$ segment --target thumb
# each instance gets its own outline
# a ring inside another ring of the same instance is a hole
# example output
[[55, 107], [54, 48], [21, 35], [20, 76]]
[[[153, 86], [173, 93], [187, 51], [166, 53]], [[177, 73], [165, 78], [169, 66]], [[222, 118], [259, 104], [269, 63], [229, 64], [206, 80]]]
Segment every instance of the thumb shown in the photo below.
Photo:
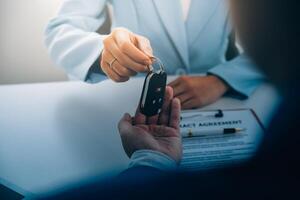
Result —
[[150, 41], [145, 37], [141, 36], [137, 36], [137, 47], [142, 51], [148, 56], [151, 58], [152, 56], [153, 58], [153, 52]]
[[130, 132], [130, 131], [132, 128], [132, 120], [131, 116], [127, 113], [126, 113], [119, 122], [118, 127], [118, 128], [120, 135], [126, 134], [126, 133]]

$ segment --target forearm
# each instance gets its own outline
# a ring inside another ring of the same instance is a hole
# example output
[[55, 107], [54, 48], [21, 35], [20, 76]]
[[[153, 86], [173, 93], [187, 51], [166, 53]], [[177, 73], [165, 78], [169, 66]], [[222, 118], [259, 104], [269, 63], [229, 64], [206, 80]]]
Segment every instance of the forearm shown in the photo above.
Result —
[[[91, 0], [81, 1], [69, 0], [70, 1], [65, 1], [64, 0], [58, 13], [48, 24], [45, 31], [45, 42], [52, 60], [59, 66], [65, 69], [68, 74], [81, 80], [89, 82], [97, 82], [90, 79], [89, 74], [91, 68], [98, 60], [103, 48], [103, 40], [105, 36], [94, 32], [104, 23], [106, 15], [105, 10], [106, 0]], [[106, 77], [100, 74], [99, 75], [103, 77], [97, 77], [98, 82]]]

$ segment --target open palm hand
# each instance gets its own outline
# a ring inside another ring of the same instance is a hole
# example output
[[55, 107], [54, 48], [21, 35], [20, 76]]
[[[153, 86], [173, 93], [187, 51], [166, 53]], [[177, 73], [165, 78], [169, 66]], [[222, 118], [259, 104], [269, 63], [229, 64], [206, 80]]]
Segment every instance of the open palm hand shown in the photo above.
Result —
[[152, 117], [147, 117], [142, 114], [138, 109], [133, 119], [129, 114], [125, 114], [119, 123], [119, 130], [122, 140], [123, 146], [129, 158], [135, 151], [147, 149], [161, 152], [169, 156], [178, 162], [181, 160], [182, 152], [181, 142], [181, 138], [179, 130], [180, 112], [180, 101], [177, 99], [173, 99], [173, 91], [171, 87], [167, 87], [163, 106], [160, 114]]

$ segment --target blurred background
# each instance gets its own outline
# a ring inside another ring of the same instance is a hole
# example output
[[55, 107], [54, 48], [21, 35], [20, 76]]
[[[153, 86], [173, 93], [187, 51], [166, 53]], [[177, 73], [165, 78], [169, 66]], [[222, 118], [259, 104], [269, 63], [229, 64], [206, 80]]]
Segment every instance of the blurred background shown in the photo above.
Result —
[[[0, 32], [0, 84], [7, 84], [30, 83], [41, 82], [64, 81], [68, 79], [65, 73], [52, 62], [51, 62], [44, 44], [43, 33], [46, 25], [49, 19], [54, 16], [57, 11], [62, 0], [0, 0], [0, 23], [1, 27]], [[106, 33], [109, 29], [109, 21], [98, 31]]]

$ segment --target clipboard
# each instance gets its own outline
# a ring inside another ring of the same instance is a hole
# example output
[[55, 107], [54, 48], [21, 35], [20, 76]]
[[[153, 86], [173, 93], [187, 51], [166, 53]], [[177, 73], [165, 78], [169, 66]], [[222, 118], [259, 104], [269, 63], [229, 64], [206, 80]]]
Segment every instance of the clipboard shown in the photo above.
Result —
[[184, 170], [194, 171], [228, 167], [228, 166], [242, 163], [247, 161], [254, 156], [263, 138], [266, 129], [265, 128], [253, 109], [223, 109], [221, 117], [215, 117], [220, 110], [194, 110], [182, 111], [181, 116], [180, 128], [183, 136], [184, 131], [191, 130], [201, 132], [208, 130], [212, 133], [216, 130], [231, 128], [241, 128], [245, 130], [240, 133], [228, 134], [209, 134], [202, 137], [183, 137], [183, 158], [179, 167]]

